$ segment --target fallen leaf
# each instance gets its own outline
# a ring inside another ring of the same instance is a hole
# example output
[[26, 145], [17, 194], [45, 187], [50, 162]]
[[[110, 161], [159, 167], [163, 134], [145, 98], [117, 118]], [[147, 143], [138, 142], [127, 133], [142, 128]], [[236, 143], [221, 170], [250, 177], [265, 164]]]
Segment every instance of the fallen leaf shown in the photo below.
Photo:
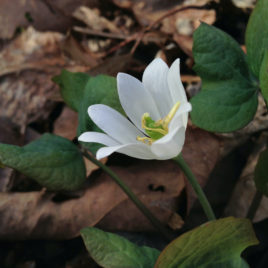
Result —
[[72, 24], [72, 19], [71, 15], [74, 9], [82, 5], [87, 5], [96, 6], [96, 1], [92, 0], [78, 0], [74, 1], [70, 0], [60, 1], [24, 0], [15, 0], [11, 1], [5, 0], [0, 1], [0, 38], [7, 39], [12, 38], [17, 28], [18, 29], [22, 29], [31, 25], [37, 29], [43, 31], [49, 30], [65, 32]]
[[196, 5], [201, 6], [206, 4], [210, 2], [210, 0], [190, 0], [192, 1], [185, 0], [179, 1], [180, 3], [178, 4], [178, 1], [174, 0], [170, 1], [163, 1], [141, 0], [134, 0], [136, 1], [128, 0], [113, 0], [114, 3], [118, 6], [122, 8], [124, 8], [131, 9], [134, 13], [137, 19], [141, 25], [146, 26], [155, 21], [165, 14], [169, 12], [171, 12], [176, 8], [192, 5]]
[[[163, 222], [167, 223], [172, 216], [174, 211], [177, 211], [180, 205], [177, 199], [185, 185], [184, 180], [180, 173], [179, 168], [171, 161], [164, 161], [159, 164], [159, 161], [140, 161], [126, 168], [117, 167], [112, 169], [124, 180], [127, 178], [127, 183], [128, 185], [157, 217]], [[154, 229], [150, 223], [130, 200], [125, 200], [105, 216], [98, 225], [101, 229], [112, 230], [143, 231], [154, 231]], [[109, 175], [103, 174], [104, 178]], [[121, 212], [125, 210], [125, 214]]]
[[44, 239], [68, 239], [79, 235], [79, 232], [83, 227], [95, 225], [101, 218], [115, 206], [126, 198], [119, 187], [109, 178], [104, 179], [93, 182], [85, 191], [84, 194], [80, 197], [59, 203], [53, 201], [53, 193], [34, 192], [20, 193], [0, 193], [0, 237], [4, 240], [18, 240], [43, 238]]
[[162, 25], [161, 31], [166, 33], [173, 34], [173, 38], [181, 49], [188, 55], [192, 57], [193, 38], [192, 37], [194, 30], [196, 30], [200, 24], [200, 21], [204, 22], [208, 24], [213, 24], [216, 19], [216, 10], [206, 10], [188, 9], [170, 16], [163, 20]]

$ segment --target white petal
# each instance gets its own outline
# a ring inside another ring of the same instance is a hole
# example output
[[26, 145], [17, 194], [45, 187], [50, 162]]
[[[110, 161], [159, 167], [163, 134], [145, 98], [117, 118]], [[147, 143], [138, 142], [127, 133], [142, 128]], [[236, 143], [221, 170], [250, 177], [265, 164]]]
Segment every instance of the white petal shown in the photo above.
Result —
[[185, 129], [183, 126], [179, 126], [165, 136], [152, 144], [151, 147], [152, 152], [157, 156], [156, 159], [166, 160], [177, 156], [181, 151], [185, 140]]
[[108, 106], [101, 104], [97, 104], [89, 107], [88, 110], [89, 115], [96, 125], [110, 136], [120, 144], [129, 143], [139, 143], [136, 139], [137, 136], [143, 136], [143, 134], [126, 118], [118, 112]]
[[103, 144], [107, 146], [115, 146], [119, 145], [119, 143], [107, 135], [103, 133], [97, 132], [86, 132], [82, 134], [81, 134], [78, 139], [80, 141], [87, 142], [91, 142]]
[[171, 96], [173, 101], [173, 105], [178, 101], [180, 101], [182, 103], [187, 102], [187, 98], [186, 95], [185, 90], [181, 81], [180, 74], [180, 59], [178, 59], [174, 61], [169, 70], [168, 75], [168, 83]]
[[172, 101], [168, 85], [167, 78], [168, 73], [169, 69], [167, 65], [162, 59], [158, 58], [156, 58], [148, 65], [143, 74], [142, 80], [143, 86], [144, 84], [145, 89], [150, 91], [154, 99], [160, 113], [161, 118], [165, 117], [169, 112], [172, 107]]
[[127, 115], [134, 124], [142, 131], [141, 122], [141, 118], [144, 113], [148, 112], [153, 119], [156, 120], [160, 119], [160, 114], [150, 92], [144, 89], [143, 84], [137, 79], [127, 74], [119, 73], [117, 76], [117, 82], [118, 92], [121, 104], [123, 108]]
[[143, 159], [155, 159], [155, 155], [151, 152], [150, 147], [151, 146], [141, 143], [137, 144], [128, 144], [116, 146], [108, 147], [104, 147], [98, 150], [96, 155], [97, 159], [101, 159], [105, 157], [110, 155], [115, 152], [122, 153], [129, 156], [136, 158]]
[[188, 102], [181, 104], [178, 110], [175, 115], [172, 119], [169, 125], [169, 130], [171, 131], [177, 127], [177, 126], [182, 124], [186, 129], [188, 118], [188, 111], [189, 113], [192, 109], [192, 107], [190, 103]]

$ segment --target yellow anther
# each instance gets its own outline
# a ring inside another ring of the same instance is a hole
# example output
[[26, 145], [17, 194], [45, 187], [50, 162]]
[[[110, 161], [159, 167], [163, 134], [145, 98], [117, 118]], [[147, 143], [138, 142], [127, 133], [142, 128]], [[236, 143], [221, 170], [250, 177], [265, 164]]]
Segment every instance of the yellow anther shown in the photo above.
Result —
[[180, 102], [178, 101], [172, 108], [170, 112], [168, 114], [163, 120], [162, 127], [163, 125], [163, 128], [168, 130], [168, 125], [176, 113], [180, 106]]

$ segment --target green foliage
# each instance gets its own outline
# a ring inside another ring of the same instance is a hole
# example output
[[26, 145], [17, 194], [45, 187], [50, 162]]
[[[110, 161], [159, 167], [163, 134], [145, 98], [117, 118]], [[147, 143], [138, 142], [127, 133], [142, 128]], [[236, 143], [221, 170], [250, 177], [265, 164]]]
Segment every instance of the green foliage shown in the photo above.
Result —
[[253, 73], [254, 73], [256, 77], [260, 77], [260, 71], [264, 56], [265, 53], [268, 49], [268, 0], [258, 0], [256, 6], [253, 11], [251, 15], [247, 26], [246, 37], [246, 42], [247, 52], [249, 64]]
[[230, 36], [224, 32], [212, 26], [202, 23], [198, 29], [194, 32], [194, 44], [193, 51], [195, 62], [194, 69], [202, 79], [202, 88], [201, 92], [192, 98], [191, 101], [193, 108], [191, 113], [191, 117], [194, 124], [209, 131], [224, 132], [230, 132], [243, 127], [252, 120], [256, 112], [258, 101], [257, 95], [258, 89], [256, 82], [248, 67], [245, 54], [241, 49], [238, 43]]
[[52, 134], [44, 134], [42, 137], [23, 147], [5, 144], [0, 144], [0, 163], [19, 171], [50, 190], [74, 190], [79, 188], [86, 178], [86, 170], [82, 156], [77, 148], [73, 143], [66, 139]]
[[247, 247], [258, 243], [253, 230], [252, 225], [248, 219], [236, 219], [232, 217], [229, 217], [207, 223], [188, 232], [182, 235], [168, 245], [160, 255], [156, 263], [155, 268], [224, 268], [244, 268], [249, 267], [246, 263], [240, 256], [241, 252]]
[[259, 157], [258, 162], [255, 168], [255, 174], [254, 178], [257, 189], [262, 193], [267, 196], [268, 196], [268, 155], [268, 149], [267, 149], [261, 153]]
[[[73, 73], [66, 70], [63, 70], [61, 74], [53, 78], [53, 81], [57, 83], [61, 88], [61, 94], [65, 102], [74, 110], [78, 112], [79, 116], [79, 125], [77, 131], [78, 136], [84, 132], [89, 131], [95, 131], [102, 132], [93, 122], [89, 117], [87, 111], [89, 106], [95, 104], [104, 104], [109, 106], [124, 114], [124, 112], [121, 106], [118, 96], [116, 82], [116, 78], [105, 75], [99, 75], [95, 77], [92, 77], [84, 73]], [[95, 143], [92, 144], [82, 143], [86, 146], [92, 151], [95, 151], [102, 146]]]
[[81, 230], [81, 234], [87, 249], [89, 252], [91, 257], [101, 266], [105, 268], [152, 268], [154, 264], [160, 253], [158, 250], [146, 246], [140, 247], [124, 238], [112, 233], [106, 232], [96, 228], [90, 227]]
[[267, 105], [268, 101], [268, 49], [265, 53], [262, 63], [260, 71], [260, 85], [261, 91], [263, 95]]

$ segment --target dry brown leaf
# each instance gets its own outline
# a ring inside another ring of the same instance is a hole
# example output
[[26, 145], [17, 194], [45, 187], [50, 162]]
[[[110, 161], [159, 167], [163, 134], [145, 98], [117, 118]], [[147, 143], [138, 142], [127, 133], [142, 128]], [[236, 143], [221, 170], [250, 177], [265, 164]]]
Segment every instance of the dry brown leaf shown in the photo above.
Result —
[[179, 5], [177, 0], [165, 1], [142, 0], [113, 0], [113, 2], [117, 5], [122, 8], [126, 8], [131, 9], [134, 13], [138, 21], [139, 21], [141, 25], [146, 26], [155, 21], [168, 12], [172, 12], [173, 9], [186, 6], [193, 5], [202, 6], [212, 1], [208, 0], [185, 0], [179, 1]]
[[200, 24], [200, 21], [204, 22], [208, 24], [213, 24], [216, 19], [216, 10], [205, 10], [189, 9], [178, 13], [163, 20], [162, 27], [161, 29], [163, 32], [173, 34], [173, 38], [176, 42], [186, 54], [192, 57], [192, 52], [193, 40], [192, 36], [195, 29], [196, 30]]
[[109, 178], [103, 178], [92, 183], [90, 187], [86, 189], [84, 193], [81, 197], [60, 203], [53, 202], [52, 198], [54, 194], [39, 192], [17, 193], [0, 193], [0, 235], [1, 239], [17, 239], [15, 240], [40, 238], [47, 239], [65, 239], [74, 237], [79, 235], [80, 229], [87, 226], [93, 226], [107, 213], [115, 206], [126, 198], [119, 187]]
[[[0, 217], [1, 221], [0, 236], [1, 239], [27, 239], [31, 238], [62, 239], [70, 238], [78, 235], [80, 229], [86, 226], [93, 226], [115, 207], [127, 198], [123, 191], [104, 173], [87, 189], [81, 197], [60, 203], [56, 203], [52, 201], [53, 194], [37, 192], [23, 193], [0, 193]], [[139, 163], [129, 168], [112, 167], [112, 169], [138, 194], [142, 194], [151, 193], [147, 197], [151, 204], [150, 208], [168, 207], [169, 204], [161, 201], [169, 197], [178, 195], [184, 186], [184, 180], [179, 178], [178, 168], [171, 162], [163, 162], [164, 169], [160, 167], [159, 162], [153, 161], [151, 165], [144, 170], [144, 164]], [[166, 190], [162, 193], [152, 192], [147, 187], [151, 184], [157, 185], [159, 184], [164, 185]], [[158, 214], [159, 218], [163, 221], [167, 219], [166, 215]], [[129, 211], [122, 212], [120, 213], [128, 215]], [[143, 227], [147, 229], [148, 223]], [[16, 210], [12, 209], [16, 206]]]
[[[177, 199], [184, 187], [184, 180], [179, 171], [179, 168], [171, 161], [161, 161], [159, 165], [159, 161], [138, 161], [138, 163], [129, 166], [125, 168], [116, 167], [115, 171], [123, 179], [127, 178], [128, 184], [153, 213], [163, 222], [168, 223], [169, 219], [178, 208], [180, 204], [178, 203]], [[126, 200], [117, 206], [102, 219], [98, 226], [101, 228], [113, 230], [144, 231], [150, 231], [154, 230], [151, 224], [133, 204], [130, 200]], [[105, 177], [109, 175], [103, 174]]]
[[[0, 54], [0, 75], [4, 76], [1, 81], [0, 88], [0, 111], [1, 115], [11, 119], [15, 123], [22, 127], [22, 132], [27, 124], [39, 120], [46, 120], [55, 106], [55, 99], [54, 95], [59, 92], [58, 87], [55, 83], [51, 81], [52, 77], [60, 73], [63, 67], [75, 71], [81, 71], [80, 66], [76, 64], [64, 55], [62, 51], [62, 47], [64, 43], [64, 38], [62, 34], [51, 32], [46, 32], [42, 33], [36, 31], [30, 27], [17, 38], [2, 50]], [[93, 65], [81, 69], [88, 71]]]
[[76, 8], [81, 5], [85, 5], [96, 6], [99, 2], [92, 0], [75, 0], [77, 1], [69, 0], [57, 1], [45, 0], [47, 1], [39, 0], [0, 0], [0, 38], [7, 39], [12, 38], [15, 31], [19, 28], [23, 28], [31, 25], [37, 29], [42, 31], [46, 31], [48, 30], [65, 32], [72, 24], [72, 20], [71, 15]]
[[4, 75], [25, 70], [34, 69], [41, 70], [51, 68], [58, 65], [65, 65], [65, 60], [61, 54], [60, 45], [63, 41], [64, 37], [61, 33], [49, 32], [42, 33], [35, 30], [31, 27], [26, 30], [17, 38], [1, 51], [0, 56], [0, 75]]

